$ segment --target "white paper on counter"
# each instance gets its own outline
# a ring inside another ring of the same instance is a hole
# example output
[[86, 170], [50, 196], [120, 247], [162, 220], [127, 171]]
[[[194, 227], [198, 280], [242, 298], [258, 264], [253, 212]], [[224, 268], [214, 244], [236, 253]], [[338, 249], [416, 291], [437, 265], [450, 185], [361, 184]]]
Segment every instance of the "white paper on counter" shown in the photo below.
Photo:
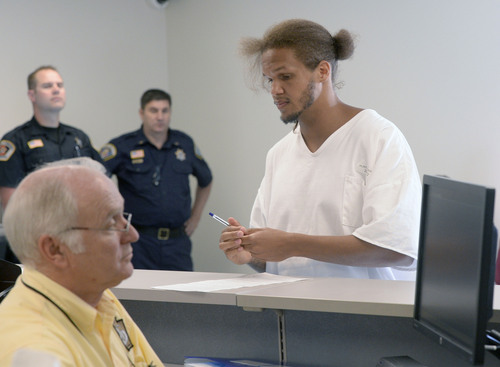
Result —
[[152, 287], [153, 289], [182, 291], [187, 292], [208, 292], [249, 287], [268, 285], [283, 283], [289, 283], [303, 280], [307, 278], [300, 278], [276, 275], [268, 273], [259, 273], [257, 274], [244, 275], [240, 277], [224, 279], [200, 281], [188, 283], [176, 284]]

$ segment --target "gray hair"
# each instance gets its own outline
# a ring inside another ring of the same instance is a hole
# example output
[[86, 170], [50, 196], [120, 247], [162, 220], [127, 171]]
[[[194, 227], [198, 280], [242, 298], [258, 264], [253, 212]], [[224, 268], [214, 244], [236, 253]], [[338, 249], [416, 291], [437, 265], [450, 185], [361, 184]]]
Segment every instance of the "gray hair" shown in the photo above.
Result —
[[75, 224], [78, 218], [78, 204], [75, 192], [75, 187], [69, 184], [70, 179], [76, 175], [88, 175], [88, 169], [102, 173], [106, 171], [99, 167], [105, 168], [101, 164], [86, 157], [64, 160], [48, 164], [28, 175], [20, 184], [10, 199], [4, 214], [3, 223], [8, 241], [13, 251], [23, 264], [34, 267], [41, 261], [38, 246], [38, 239], [45, 234], [59, 238], [63, 242], [75, 253], [79, 253], [85, 250], [79, 231], [66, 231]]
[[88, 157], [76, 157], [74, 158], [70, 158], [57, 161], [50, 162], [43, 165], [40, 167], [43, 168], [60, 166], [64, 166], [75, 165], [82, 166], [90, 168], [100, 172], [107, 175], [107, 171], [103, 164], [99, 162]]

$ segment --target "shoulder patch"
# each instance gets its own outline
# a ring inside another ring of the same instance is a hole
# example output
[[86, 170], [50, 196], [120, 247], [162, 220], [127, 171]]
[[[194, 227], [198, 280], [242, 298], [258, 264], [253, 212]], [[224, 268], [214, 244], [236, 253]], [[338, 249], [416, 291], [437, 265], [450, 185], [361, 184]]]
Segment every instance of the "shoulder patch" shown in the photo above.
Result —
[[10, 141], [8, 140], [1, 140], [0, 143], [0, 162], [7, 161], [8, 161], [15, 151], [16, 149], [15, 145]]
[[198, 159], [203, 160], [204, 160], [204, 159], [201, 152], [199, 148], [195, 145], [195, 155]]
[[107, 161], [115, 157], [117, 153], [117, 150], [114, 144], [108, 143], [109, 144], [105, 144], [101, 149], [99, 153], [103, 161]]

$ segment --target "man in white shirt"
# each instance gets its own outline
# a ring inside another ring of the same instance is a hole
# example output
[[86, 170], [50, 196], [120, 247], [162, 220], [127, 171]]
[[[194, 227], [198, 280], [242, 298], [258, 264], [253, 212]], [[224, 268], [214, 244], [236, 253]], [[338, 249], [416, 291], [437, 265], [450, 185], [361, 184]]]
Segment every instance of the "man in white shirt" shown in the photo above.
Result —
[[230, 260], [237, 264], [248, 264], [258, 270], [287, 275], [394, 279], [391, 267], [413, 268], [417, 255], [421, 186], [418, 171], [410, 148], [403, 135], [395, 125], [375, 112], [347, 105], [339, 99], [334, 89], [337, 61], [349, 58], [354, 51], [353, 40], [349, 32], [342, 30], [333, 36], [322, 26], [306, 20], [295, 19], [283, 22], [271, 28], [262, 39], [246, 39], [242, 44], [243, 55], [257, 59], [276, 106], [284, 123], [295, 123], [295, 128], [269, 151], [266, 161], [266, 171], [252, 210], [250, 228], [243, 227], [235, 218], [229, 218], [230, 225], [221, 234], [219, 246]]

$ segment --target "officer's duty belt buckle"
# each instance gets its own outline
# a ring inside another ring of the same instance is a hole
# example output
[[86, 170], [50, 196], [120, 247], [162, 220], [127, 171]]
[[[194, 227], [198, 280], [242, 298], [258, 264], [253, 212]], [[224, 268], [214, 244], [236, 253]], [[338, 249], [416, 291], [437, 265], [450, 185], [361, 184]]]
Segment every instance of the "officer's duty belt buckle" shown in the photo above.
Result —
[[170, 228], [159, 228], [158, 231], [157, 238], [160, 240], [168, 240], [170, 236]]

